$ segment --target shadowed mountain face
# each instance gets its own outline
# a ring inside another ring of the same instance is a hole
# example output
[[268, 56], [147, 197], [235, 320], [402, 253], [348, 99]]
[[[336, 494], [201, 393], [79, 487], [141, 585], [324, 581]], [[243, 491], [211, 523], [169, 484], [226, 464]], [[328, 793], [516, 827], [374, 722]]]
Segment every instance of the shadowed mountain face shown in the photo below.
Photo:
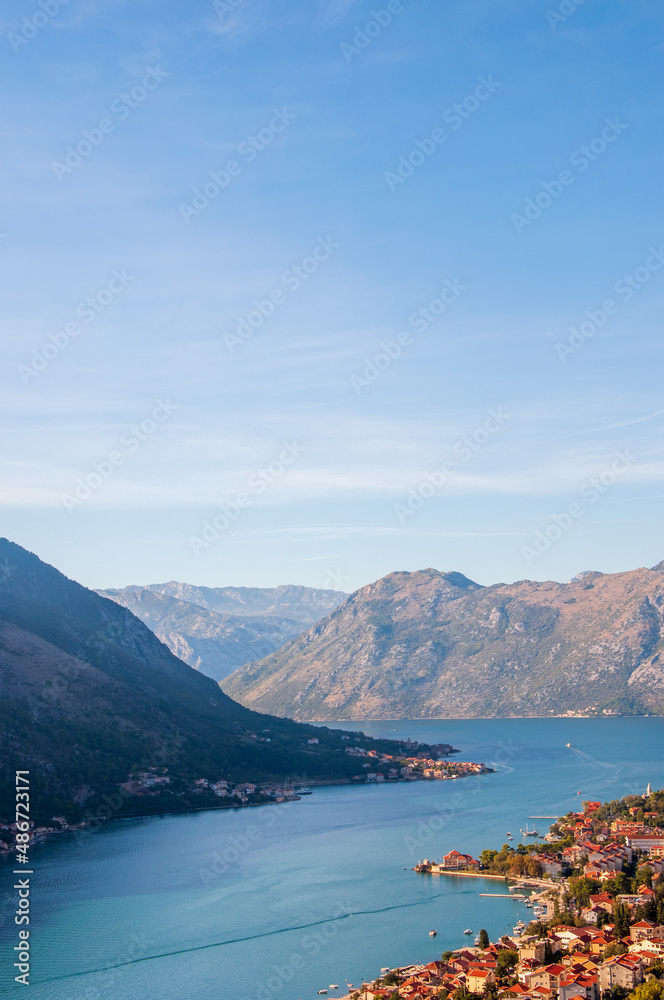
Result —
[[140, 587], [131, 586], [120, 590], [101, 590], [97, 592], [128, 609], [145, 623], [172, 652], [186, 663], [218, 681], [244, 664], [267, 656], [338, 606], [348, 595], [334, 591], [292, 586], [273, 588], [201, 588], [175, 582]]
[[657, 567], [618, 574], [584, 573], [566, 584], [526, 581], [482, 587], [457, 573], [441, 573], [432, 569], [411, 573], [394, 573], [354, 593], [332, 614], [267, 658], [242, 668], [223, 682], [224, 690], [248, 706], [301, 719], [335, 719], [545, 716], [573, 711], [612, 712], [631, 714], [664, 713], [664, 574], [662, 562]]
[[[258, 714], [230, 700], [214, 681], [180, 661], [131, 611], [75, 583], [19, 546], [0, 538], [0, 819], [11, 815], [15, 769], [29, 769], [35, 820], [60, 813], [76, 819], [78, 806], [85, 800], [99, 804], [103, 795], [114, 795], [130, 773], [158, 764], [183, 783], [196, 777], [280, 781], [287, 777], [349, 778], [357, 766], [344, 752], [341, 733]], [[169, 802], [155, 801], [156, 811], [171, 811], [188, 807], [186, 801], [173, 795]], [[315, 735], [319, 742], [313, 746], [306, 742]], [[382, 740], [391, 750], [396, 745]]]

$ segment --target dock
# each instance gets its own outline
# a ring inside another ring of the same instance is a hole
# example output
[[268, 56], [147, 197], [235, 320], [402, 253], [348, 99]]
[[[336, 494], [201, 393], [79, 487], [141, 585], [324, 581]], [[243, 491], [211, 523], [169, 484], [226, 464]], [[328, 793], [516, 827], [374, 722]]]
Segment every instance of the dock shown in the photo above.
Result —
[[528, 898], [525, 894], [511, 893], [479, 893], [479, 896], [484, 897], [504, 898], [508, 898], [520, 900], [524, 900]]

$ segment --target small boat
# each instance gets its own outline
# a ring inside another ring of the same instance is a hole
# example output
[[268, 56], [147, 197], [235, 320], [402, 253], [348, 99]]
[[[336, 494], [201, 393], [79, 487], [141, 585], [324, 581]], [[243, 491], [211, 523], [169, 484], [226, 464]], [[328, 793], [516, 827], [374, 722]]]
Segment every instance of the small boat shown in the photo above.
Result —
[[466, 929], [465, 929], [463, 933], [466, 935], [472, 935], [473, 932], [472, 929], [468, 928]]
[[312, 794], [312, 789], [308, 787], [299, 787], [294, 790], [296, 795], [308, 795]]
[[566, 743], [566, 747], [569, 748], [573, 747], [572, 746], [570, 742]]
[[429, 931], [429, 936], [433, 937], [437, 936], [437, 932], [438, 933], [436, 929], [433, 929]]
[[326, 995], [328, 992], [328, 990], [326, 989], [322, 989], [318, 991], [318, 995]]
[[339, 989], [339, 988], [338, 984], [329, 984], [329, 989]]

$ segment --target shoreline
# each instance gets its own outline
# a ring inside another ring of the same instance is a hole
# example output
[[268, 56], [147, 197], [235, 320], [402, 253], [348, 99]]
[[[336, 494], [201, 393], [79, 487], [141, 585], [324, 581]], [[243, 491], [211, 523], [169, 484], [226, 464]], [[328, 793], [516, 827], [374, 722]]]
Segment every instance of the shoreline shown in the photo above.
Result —
[[484, 874], [480, 872], [465, 872], [461, 871], [457, 872], [452, 870], [426, 871], [419, 869], [417, 866], [411, 869], [419, 874], [440, 875], [459, 877], [490, 879], [504, 881], [510, 881], [509, 876], [490, 874]]
[[[48, 828], [41, 830], [30, 842], [30, 846], [41, 843], [64, 834], [76, 834], [83, 831], [91, 831], [111, 822], [129, 821], [150, 818], [164, 818], [170, 816], [182, 816], [203, 812], [216, 812], [284, 805], [289, 802], [300, 802], [302, 795], [279, 801], [268, 799], [262, 802], [245, 802], [229, 804], [209, 804], [198, 806], [190, 806], [184, 809], [160, 810], [104, 817], [96, 816], [64, 828]], [[306, 781], [309, 788], [317, 788], [351, 786], [360, 788], [415, 784], [421, 782], [454, 781], [477, 776], [477, 774], [469, 773], [452, 776], [448, 778], [438, 778], [427, 776], [391, 778], [383, 781], [358, 781], [348, 778], [314, 779]], [[12, 858], [15, 851], [13, 845], [9, 851], [0, 851], [0, 861]], [[0, 825], [12, 826], [10, 822], [0, 819]], [[490, 768], [482, 773], [497, 773]]]

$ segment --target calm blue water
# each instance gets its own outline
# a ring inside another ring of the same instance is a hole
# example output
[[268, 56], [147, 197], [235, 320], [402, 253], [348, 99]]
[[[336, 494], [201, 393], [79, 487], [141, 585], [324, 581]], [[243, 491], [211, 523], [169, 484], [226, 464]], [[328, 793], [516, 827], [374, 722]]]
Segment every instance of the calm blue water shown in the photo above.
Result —
[[[479, 899], [479, 891], [500, 891], [500, 883], [418, 876], [409, 869], [419, 858], [440, 855], [451, 848], [476, 853], [486, 846], [501, 847], [508, 829], [517, 836], [531, 816], [562, 814], [585, 799], [609, 799], [664, 784], [664, 719], [414, 721], [354, 724], [374, 735], [407, 736], [427, 742], [449, 741], [461, 749], [460, 759], [480, 760], [499, 768], [495, 775], [456, 781], [324, 789], [289, 805], [112, 823], [79, 842], [63, 837], [33, 849], [32, 1000], [294, 1000], [313, 997], [318, 989], [377, 975], [381, 966], [434, 959], [446, 948], [464, 944], [463, 929], [486, 927], [493, 938], [529, 912], [510, 899]], [[15, 928], [7, 920], [1, 928], [0, 996], [16, 995], [21, 987], [13, 982], [11, 948], [16, 941]], [[13, 882], [8, 865], [0, 866], [3, 895]], [[428, 938], [430, 928], [438, 928], [438, 938]]]

